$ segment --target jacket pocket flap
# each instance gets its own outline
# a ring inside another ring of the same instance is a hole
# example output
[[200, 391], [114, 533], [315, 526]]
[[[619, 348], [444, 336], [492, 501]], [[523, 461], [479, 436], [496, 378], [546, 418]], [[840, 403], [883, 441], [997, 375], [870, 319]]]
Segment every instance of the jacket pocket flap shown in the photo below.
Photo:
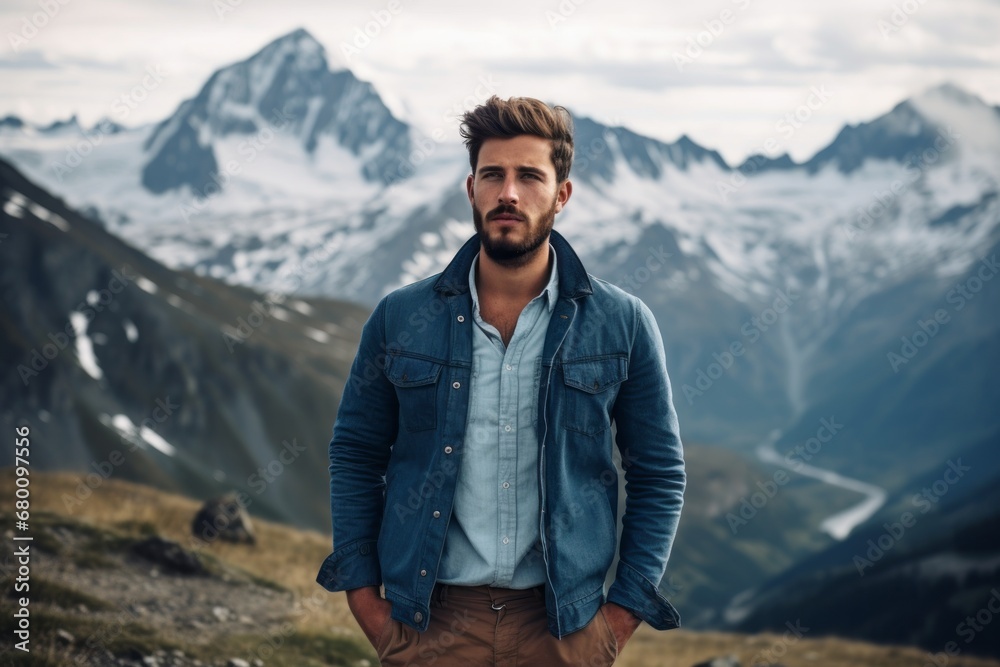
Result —
[[564, 384], [589, 393], [599, 393], [627, 379], [627, 372], [626, 357], [622, 354], [602, 357], [568, 361], [563, 363]]
[[390, 382], [399, 387], [412, 387], [430, 384], [436, 382], [443, 366], [437, 362], [413, 357], [388, 355], [386, 362], [386, 375]]

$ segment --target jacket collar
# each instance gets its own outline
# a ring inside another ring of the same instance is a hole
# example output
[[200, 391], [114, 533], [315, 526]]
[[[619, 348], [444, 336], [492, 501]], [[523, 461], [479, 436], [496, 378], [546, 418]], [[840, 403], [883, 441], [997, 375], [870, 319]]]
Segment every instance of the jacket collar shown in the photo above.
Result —
[[[575, 298], [589, 295], [593, 293], [591, 281], [581, 261], [565, 238], [557, 231], [551, 230], [549, 241], [556, 253], [557, 260], [556, 264], [560, 297]], [[480, 241], [478, 233], [470, 238], [456, 254], [434, 284], [434, 289], [446, 295], [456, 295], [469, 292], [469, 273], [473, 259], [480, 250]]]

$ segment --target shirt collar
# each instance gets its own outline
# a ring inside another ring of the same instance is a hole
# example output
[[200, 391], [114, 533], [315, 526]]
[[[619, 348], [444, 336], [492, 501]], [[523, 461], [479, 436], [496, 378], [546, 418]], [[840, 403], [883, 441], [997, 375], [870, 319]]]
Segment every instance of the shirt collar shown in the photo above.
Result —
[[[545, 295], [546, 303], [550, 314], [555, 307], [559, 293], [559, 283], [557, 267], [558, 258], [553, 246], [549, 244], [549, 255], [552, 260], [549, 279], [546, 285], [540, 293], [540, 295]], [[479, 308], [478, 293], [476, 286], [475, 273], [479, 258], [478, 252], [473, 259], [470, 269], [468, 280], [474, 310], [478, 312]]]

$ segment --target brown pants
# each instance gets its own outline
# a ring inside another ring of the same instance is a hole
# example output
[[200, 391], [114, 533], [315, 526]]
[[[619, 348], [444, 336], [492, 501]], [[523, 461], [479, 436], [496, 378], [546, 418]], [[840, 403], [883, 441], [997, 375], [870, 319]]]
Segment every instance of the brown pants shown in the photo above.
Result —
[[617, 640], [602, 610], [583, 628], [558, 640], [548, 631], [545, 601], [542, 586], [526, 590], [499, 589], [487, 586], [463, 587], [438, 584], [433, 591], [429, 628], [423, 633], [390, 618], [380, 635], [375, 646], [382, 667], [412, 667], [428, 665], [474, 667], [486, 666], [505, 667], [527, 666], [552, 667], [611, 667], [617, 656]]

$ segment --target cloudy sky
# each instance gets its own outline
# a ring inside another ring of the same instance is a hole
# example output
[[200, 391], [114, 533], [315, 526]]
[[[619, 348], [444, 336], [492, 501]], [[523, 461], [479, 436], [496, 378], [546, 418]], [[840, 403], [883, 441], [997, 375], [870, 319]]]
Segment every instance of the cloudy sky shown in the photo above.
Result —
[[[534, 96], [567, 106], [571, 111], [668, 141], [685, 134], [737, 163], [773, 138], [798, 161], [807, 158], [833, 138], [843, 123], [869, 120], [928, 87], [948, 80], [994, 104], [1000, 104], [1000, 6], [996, 0], [849, 0], [819, 3], [784, 0], [705, 0], [697, 2], [582, 0], [509, 0], [492, 4], [437, 0], [315, 1], [203, 0], [4, 0], [0, 6], [3, 45], [0, 51], [0, 116], [11, 113], [41, 124], [76, 113], [87, 126], [110, 114], [117, 99], [157, 71], [156, 82], [125, 118], [126, 126], [159, 121], [198, 90], [215, 69], [248, 57], [272, 39], [303, 26], [326, 47], [329, 61], [350, 67], [359, 77], [373, 82], [394, 112], [428, 132], [440, 128], [457, 139], [455, 115], [487, 94]], [[793, 133], [778, 123], [797, 112]]]

